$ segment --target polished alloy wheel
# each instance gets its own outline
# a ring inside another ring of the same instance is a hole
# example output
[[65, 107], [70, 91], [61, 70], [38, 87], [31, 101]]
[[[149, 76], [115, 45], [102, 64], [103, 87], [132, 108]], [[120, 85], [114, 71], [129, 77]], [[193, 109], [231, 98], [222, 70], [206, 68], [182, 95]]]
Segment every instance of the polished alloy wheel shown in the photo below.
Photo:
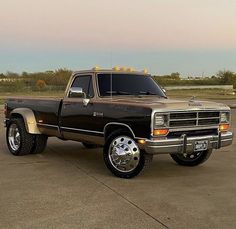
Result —
[[9, 128], [8, 136], [8, 140], [11, 148], [12, 148], [12, 150], [16, 151], [20, 148], [21, 140], [20, 133], [18, 128], [16, 124], [13, 123]]
[[137, 166], [139, 164], [140, 158], [140, 151], [137, 145], [133, 139], [129, 137], [125, 136], [119, 136], [112, 141], [109, 148], [109, 159], [111, 163], [114, 168], [121, 172], [130, 172], [134, 170]]

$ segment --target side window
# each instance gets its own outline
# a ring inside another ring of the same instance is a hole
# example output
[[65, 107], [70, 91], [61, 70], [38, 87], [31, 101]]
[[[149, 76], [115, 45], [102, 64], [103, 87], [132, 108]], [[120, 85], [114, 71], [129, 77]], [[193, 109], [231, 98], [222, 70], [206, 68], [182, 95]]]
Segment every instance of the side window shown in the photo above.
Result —
[[85, 93], [87, 98], [90, 98], [94, 97], [94, 93], [92, 81], [92, 76], [90, 75], [86, 75], [84, 76], [80, 76], [76, 77], [74, 81], [73, 82], [72, 87], [80, 87], [82, 88], [84, 93]]

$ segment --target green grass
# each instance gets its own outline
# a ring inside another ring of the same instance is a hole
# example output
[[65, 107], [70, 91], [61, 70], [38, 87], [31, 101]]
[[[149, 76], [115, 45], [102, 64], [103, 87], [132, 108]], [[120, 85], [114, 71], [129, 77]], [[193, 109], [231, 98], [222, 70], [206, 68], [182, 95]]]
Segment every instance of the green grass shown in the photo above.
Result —
[[[167, 96], [170, 98], [183, 98], [188, 99], [192, 97], [193, 96], [197, 96], [195, 97], [201, 99], [224, 100], [229, 100], [236, 99], [236, 95], [233, 95], [229, 94], [230, 92], [222, 90], [216, 89], [201, 89], [195, 90], [197, 89], [193, 89], [189, 90], [171, 90], [167, 91]], [[19, 92], [0, 92], [0, 104], [3, 104], [5, 100], [9, 97], [25, 96], [34, 97], [40, 96], [51, 97], [63, 97], [64, 95], [64, 91], [60, 90], [61, 91], [49, 91], [51, 90], [43, 91], [35, 91], [25, 90], [27, 91]]]
[[167, 91], [167, 96], [171, 98], [188, 98], [188, 99], [193, 96], [200, 99], [206, 99], [225, 100], [229, 100], [236, 99], [236, 95], [231, 95], [232, 91], [228, 91], [216, 89], [191, 89], [187, 90], [171, 90]]
[[32, 97], [42, 96], [49, 97], [63, 97], [64, 95], [64, 91], [25, 91], [23, 92], [0, 92], [0, 104], [3, 104], [5, 100], [9, 97], [27, 96]]

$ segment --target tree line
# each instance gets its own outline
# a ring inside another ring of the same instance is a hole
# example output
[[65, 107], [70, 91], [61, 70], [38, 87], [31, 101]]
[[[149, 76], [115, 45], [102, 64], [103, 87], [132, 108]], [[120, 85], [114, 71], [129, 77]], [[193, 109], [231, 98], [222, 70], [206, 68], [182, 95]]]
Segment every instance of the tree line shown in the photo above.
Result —
[[188, 86], [203, 85], [233, 85], [235, 89], [236, 87], [236, 73], [228, 70], [222, 70], [224, 71], [220, 71], [215, 75], [210, 76], [206, 77], [198, 77], [192, 78], [194, 77], [182, 78], [181, 76], [178, 72], [170, 74], [171, 75], [154, 76], [154, 78], [160, 85], [165, 86], [181, 86], [179, 85], [185, 86], [190, 85]]
[[[54, 71], [34, 72], [36, 73], [23, 72], [20, 74], [12, 72], [0, 73], [0, 91], [21, 91], [26, 89], [31, 90], [64, 90], [73, 71], [66, 69], [59, 69]], [[199, 77], [195, 78], [191, 77], [185, 78], [181, 77], [180, 73], [176, 72], [169, 75], [157, 75], [153, 76], [156, 81], [162, 86], [188, 85], [233, 85], [236, 89], [236, 73], [228, 70], [219, 71], [216, 75], [206, 77]]]
[[3, 91], [15, 91], [13, 90], [20, 91], [25, 89], [32, 90], [64, 90], [72, 73], [72, 71], [67, 69], [60, 69], [53, 71], [37, 72], [33, 73], [23, 72], [21, 74], [10, 72], [0, 74], [0, 89]]

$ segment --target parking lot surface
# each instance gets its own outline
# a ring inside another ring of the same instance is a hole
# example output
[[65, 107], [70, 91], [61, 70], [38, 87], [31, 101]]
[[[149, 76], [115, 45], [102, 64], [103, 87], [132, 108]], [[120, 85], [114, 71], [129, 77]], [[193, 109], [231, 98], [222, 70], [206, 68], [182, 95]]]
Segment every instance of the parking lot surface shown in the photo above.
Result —
[[[102, 157], [102, 148], [86, 150], [80, 143], [69, 141], [64, 141], [54, 138], [49, 139], [48, 146], [43, 154], [18, 157], [13, 156], [8, 152], [5, 142], [5, 130], [2, 123], [0, 129], [0, 228], [108, 228], [236, 228], [236, 141], [229, 147], [215, 151], [206, 163], [198, 167], [188, 168], [179, 166], [167, 155], [155, 156], [152, 165], [136, 178], [128, 180], [116, 178], [105, 167]], [[236, 125], [236, 109], [232, 109], [232, 128], [235, 133]], [[0, 122], [3, 123], [3, 108], [0, 106]]]

